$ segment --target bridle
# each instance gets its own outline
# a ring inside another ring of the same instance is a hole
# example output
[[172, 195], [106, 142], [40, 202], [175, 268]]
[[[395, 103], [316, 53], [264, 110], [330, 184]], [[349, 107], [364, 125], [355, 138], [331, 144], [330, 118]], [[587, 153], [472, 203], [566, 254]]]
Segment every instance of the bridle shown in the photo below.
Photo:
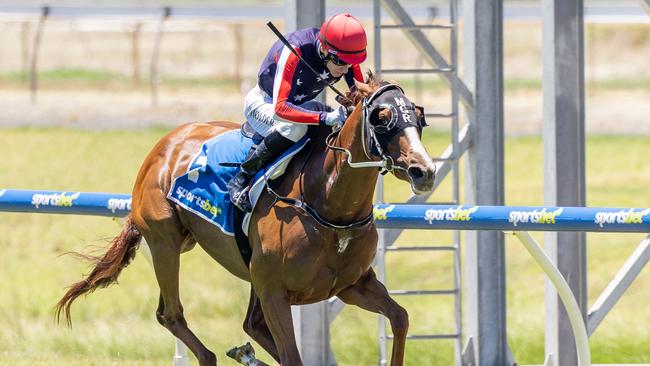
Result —
[[[381, 102], [377, 99], [384, 93], [392, 90], [404, 96], [403, 90], [398, 85], [387, 83], [378, 88], [373, 94], [363, 99], [362, 106], [362, 117], [361, 128], [363, 152], [370, 161], [352, 162], [352, 154], [348, 149], [333, 145], [332, 141], [340, 134], [342, 127], [335, 128], [332, 132], [326, 139], [326, 145], [329, 149], [342, 152], [347, 155], [346, 162], [351, 168], [378, 168], [383, 176], [389, 172], [393, 173], [397, 170], [407, 172], [407, 168], [396, 165], [392, 157], [385, 152], [378, 136], [385, 135], [392, 131], [398, 124], [400, 116], [395, 105], [389, 103]], [[391, 110], [391, 119], [381, 124], [374, 124], [369, 121], [373, 113], [378, 108], [387, 108]], [[404, 103], [400, 106], [401, 111], [407, 110], [412, 112], [415, 117], [415, 108], [420, 108], [411, 103], [408, 104]], [[420, 130], [426, 125], [423, 112], [419, 118], [416, 117], [417, 123], [416, 127]], [[372, 159], [379, 156], [380, 160]]]
[[[378, 136], [382, 136], [396, 133], [404, 129], [406, 124], [399, 119], [411, 119], [404, 116], [407, 111], [416, 121], [410, 121], [409, 127], [417, 127], [420, 131], [426, 124], [423, 111], [418, 119], [414, 109], [421, 108], [412, 103], [405, 104], [403, 90], [397, 85], [387, 83], [378, 88], [371, 96], [364, 98], [362, 105], [363, 110], [362, 117], [362, 141], [364, 153], [370, 161], [352, 162], [352, 154], [348, 149], [332, 145], [332, 141], [340, 134], [342, 127], [335, 128], [328, 136], [325, 141], [327, 148], [347, 154], [346, 163], [353, 168], [378, 168], [382, 174], [399, 170], [406, 172], [406, 168], [395, 165], [393, 158], [386, 153]], [[349, 224], [341, 225], [332, 223], [321, 217], [316, 210], [305, 202], [302, 186], [300, 183], [300, 198], [296, 199], [280, 195], [271, 188], [268, 182], [266, 182], [267, 191], [277, 200], [300, 209], [316, 220], [320, 224], [326, 227], [337, 230], [353, 229], [370, 224], [373, 218], [373, 210], [363, 218]], [[380, 124], [374, 124], [369, 121], [377, 108], [390, 108], [392, 113], [391, 120]], [[383, 94], [390, 91], [401, 96], [400, 112], [399, 114], [395, 105], [380, 101]], [[298, 179], [302, 176], [309, 157], [303, 163]], [[373, 156], [379, 157], [381, 160], [374, 160]]]

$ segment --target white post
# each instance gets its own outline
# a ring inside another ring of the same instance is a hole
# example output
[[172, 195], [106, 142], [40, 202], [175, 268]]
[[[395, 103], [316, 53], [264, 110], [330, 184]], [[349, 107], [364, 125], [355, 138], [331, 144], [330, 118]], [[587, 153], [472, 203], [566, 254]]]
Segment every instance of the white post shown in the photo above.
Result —
[[567, 314], [574, 334], [578, 365], [581, 366], [590, 366], [591, 362], [589, 344], [587, 330], [583, 318], [581, 309], [571, 289], [558, 269], [554, 266], [552, 262], [532, 236], [527, 232], [513, 232], [522, 243], [531, 255], [544, 271], [557, 292], [565, 308]]
[[[466, 153], [465, 203], [469, 205], [504, 205], [504, 144], [503, 91], [503, 0], [467, 0], [463, 2], [464, 46], [464, 70], [463, 81], [473, 96], [471, 105], [465, 105], [467, 118], [470, 122], [470, 134], [472, 142]], [[507, 343], [505, 250], [503, 234], [497, 231], [466, 231], [463, 249], [464, 263], [463, 279], [464, 289], [463, 296], [465, 321], [464, 338], [473, 340], [468, 352], [473, 353], [478, 366], [511, 365]]]
[[[301, 306], [292, 306], [292, 313], [295, 334], [299, 350], [304, 363], [311, 366], [325, 366], [336, 365], [336, 361], [333, 359], [329, 341], [329, 327], [330, 323], [328, 302], [324, 301], [319, 303]], [[319, 27], [325, 19], [325, 0], [286, 0], [285, 33], [308, 27]], [[325, 91], [319, 97], [321, 102], [325, 102]]]
[[[583, 0], [542, 0], [543, 35], [543, 89], [544, 123], [543, 133], [544, 151], [544, 201], [546, 206], [585, 206], [586, 200], [584, 74], [583, 15]], [[581, 308], [583, 321], [587, 319], [587, 249], [585, 232], [550, 232], [545, 235], [545, 248], [548, 255], [568, 282]], [[555, 365], [575, 366], [577, 357], [572, 346], [573, 336], [563, 308], [551, 284], [547, 284], [545, 297], [546, 321], [545, 354], [551, 354]]]

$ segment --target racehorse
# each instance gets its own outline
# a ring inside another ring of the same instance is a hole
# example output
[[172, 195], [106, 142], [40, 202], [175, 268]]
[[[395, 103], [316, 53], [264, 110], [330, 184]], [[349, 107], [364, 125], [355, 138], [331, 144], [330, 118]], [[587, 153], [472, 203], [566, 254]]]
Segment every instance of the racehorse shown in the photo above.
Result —
[[248, 267], [233, 238], [166, 198], [174, 178], [185, 173], [190, 161], [207, 139], [241, 126], [231, 122], [189, 123], [176, 128], [160, 140], [144, 160], [133, 189], [132, 211], [125, 221], [121, 233], [114, 238], [107, 252], [96, 259], [92, 271], [81, 281], [73, 284], [57, 304], [57, 319], [64, 315], [71, 324], [70, 305], [79, 296], [114, 283], [122, 269], [134, 258], [140, 239], [144, 237], [150, 248], [160, 293], [156, 315], [158, 322], [188, 346], [202, 366], [216, 366], [216, 355], [206, 348], [187, 325], [179, 297], [179, 271], [180, 255], [198, 244], [214, 259], [234, 275], [251, 283], [250, 299], [243, 329], [279, 363], [286, 366], [302, 365], [295, 339], [290, 305], [315, 303], [336, 296], [344, 302], [385, 316], [389, 319], [394, 337], [391, 366], [403, 365], [408, 322], [408, 313], [391, 298], [371, 267], [376, 250], [378, 234], [373, 221], [373, 202], [374, 188], [380, 171], [391, 172], [399, 179], [409, 182], [415, 194], [433, 190], [435, 166], [421, 143], [421, 132], [425, 125], [423, 111], [408, 100], [399, 86], [377, 80], [371, 73], [367, 84], [358, 83], [343, 102], [352, 110], [343, 126], [333, 131], [328, 127], [315, 128], [312, 148], [295, 156], [278, 184], [261, 195], [252, 213], [248, 235], [252, 253]]

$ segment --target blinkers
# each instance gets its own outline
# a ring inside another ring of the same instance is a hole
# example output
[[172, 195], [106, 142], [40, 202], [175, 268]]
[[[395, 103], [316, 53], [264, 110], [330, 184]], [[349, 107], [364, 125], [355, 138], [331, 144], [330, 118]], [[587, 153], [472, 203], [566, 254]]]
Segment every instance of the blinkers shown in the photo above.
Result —
[[[376, 156], [383, 156], [383, 150], [388, 142], [398, 133], [409, 127], [416, 127], [420, 133], [426, 125], [423, 108], [412, 103], [404, 94], [403, 90], [398, 85], [385, 83], [363, 102], [364, 133], [366, 134], [364, 142], [366, 154], [370, 153]], [[387, 109], [390, 113], [390, 118], [385, 118], [387, 113], [380, 113]]]

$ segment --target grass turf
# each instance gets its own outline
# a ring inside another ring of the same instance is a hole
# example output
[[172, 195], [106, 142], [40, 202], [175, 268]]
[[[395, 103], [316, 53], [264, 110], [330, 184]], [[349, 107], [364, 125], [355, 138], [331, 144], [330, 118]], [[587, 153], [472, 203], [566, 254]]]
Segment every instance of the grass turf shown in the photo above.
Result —
[[[158, 291], [153, 272], [141, 254], [122, 275], [119, 285], [104, 289], [78, 301], [73, 308], [74, 328], [54, 325], [52, 309], [66, 286], [80, 279], [87, 269], [83, 263], [62, 254], [71, 250], [97, 250], [119, 231], [118, 222], [106, 218], [75, 216], [0, 213], [0, 323], [0, 365], [168, 365], [173, 352], [173, 337], [154, 320]], [[37, 129], [2, 129], [0, 136], [0, 188], [41, 189], [129, 193], [140, 163], [148, 151], [166, 131], [162, 129], [98, 132], [57, 128]], [[246, 309], [249, 285], [233, 278], [198, 248], [183, 256], [181, 272], [181, 294], [189, 325], [224, 364], [235, 364], [225, 357], [225, 350], [249, 340], [240, 327]], [[644, 160], [650, 153], [650, 137], [588, 137], [587, 146], [588, 206], [650, 207], [650, 195], [646, 190], [650, 167]], [[509, 341], [516, 360], [521, 364], [543, 363], [543, 274], [513, 238], [507, 238], [508, 311]], [[591, 338], [593, 363], [650, 363], [650, 315], [648, 311], [650, 278], [645, 270]], [[506, 139], [506, 203], [510, 205], [541, 205], [543, 201], [542, 144], [538, 137]], [[340, 365], [370, 365], [377, 363], [377, 316], [349, 306], [344, 310], [332, 327], [332, 344]], [[644, 235], [638, 234], [588, 234], [589, 302], [593, 302]], [[449, 286], [451, 257], [439, 254], [416, 256], [395, 255], [388, 258], [388, 285], [393, 288], [436, 288]], [[411, 312], [411, 333], [453, 331], [453, 305], [448, 297], [425, 297], [417, 300], [404, 298], [397, 299]], [[407, 345], [407, 365], [451, 365], [453, 344], [448, 341], [414, 341]], [[451, 238], [448, 232], [409, 231], [401, 238], [402, 242], [445, 242]], [[436, 155], [447, 145], [448, 134], [428, 130], [425, 140], [431, 154]], [[389, 177], [387, 181], [387, 201], [398, 201], [408, 195], [408, 186]], [[446, 183], [430, 200], [446, 200], [450, 193], [450, 184]], [[256, 347], [263, 360], [270, 362], [270, 357]]]

